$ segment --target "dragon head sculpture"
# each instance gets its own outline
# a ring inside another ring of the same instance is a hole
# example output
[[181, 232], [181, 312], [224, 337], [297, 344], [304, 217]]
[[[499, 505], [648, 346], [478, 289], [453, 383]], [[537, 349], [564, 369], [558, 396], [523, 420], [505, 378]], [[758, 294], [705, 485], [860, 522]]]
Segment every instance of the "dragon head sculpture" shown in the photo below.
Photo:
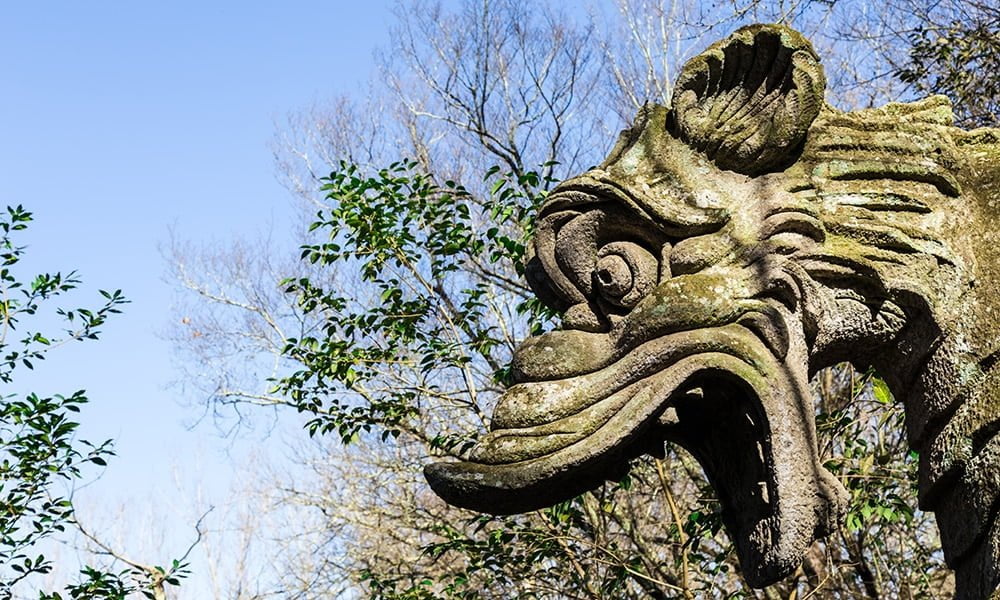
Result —
[[567, 499], [622, 474], [629, 460], [645, 452], [661, 453], [664, 439], [681, 445], [700, 461], [722, 502], [724, 520], [749, 583], [762, 587], [792, 573], [810, 544], [838, 527], [848, 494], [818, 459], [810, 375], [841, 361], [877, 369], [906, 408], [908, 442], [920, 453], [921, 507], [936, 511], [947, 561], [957, 572], [957, 598], [987, 598], [1000, 583], [1000, 370], [994, 368], [1000, 353], [1000, 236], [993, 222], [1000, 209], [1000, 131], [955, 129], [949, 102], [943, 97], [846, 113], [824, 104], [824, 73], [808, 40], [786, 27], [758, 25], [741, 29], [690, 61], [680, 73], [671, 107], [646, 106], [601, 165], [556, 187], [538, 214], [527, 278], [541, 300], [564, 313], [562, 328], [524, 341], [512, 358], [515, 382], [498, 401], [491, 427], [465, 461], [430, 464], [424, 472], [434, 491], [451, 504], [496, 514], [528, 511]]

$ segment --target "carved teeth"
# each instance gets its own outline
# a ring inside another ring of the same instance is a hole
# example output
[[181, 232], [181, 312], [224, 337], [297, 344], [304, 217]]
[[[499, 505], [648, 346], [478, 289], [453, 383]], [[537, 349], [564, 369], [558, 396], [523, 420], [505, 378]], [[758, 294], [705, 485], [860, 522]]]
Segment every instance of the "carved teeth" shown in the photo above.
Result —
[[658, 421], [661, 426], [671, 426], [679, 424], [679, 420], [676, 409], [672, 406], [666, 408], [660, 416]]
[[[680, 422], [677, 410], [674, 406], [669, 406], [663, 411], [658, 420], [659, 425], [667, 427], [680, 424]], [[684, 392], [681, 398], [682, 400], [695, 401], [704, 399], [704, 390], [700, 387], [694, 387]]]

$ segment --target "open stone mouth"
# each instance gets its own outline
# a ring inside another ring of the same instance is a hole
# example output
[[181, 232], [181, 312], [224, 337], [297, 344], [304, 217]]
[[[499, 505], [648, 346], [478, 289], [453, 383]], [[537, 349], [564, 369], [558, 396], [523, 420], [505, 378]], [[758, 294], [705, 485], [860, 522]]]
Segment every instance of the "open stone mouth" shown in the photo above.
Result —
[[776, 493], [771, 438], [767, 420], [756, 393], [741, 381], [723, 372], [701, 374], [691, 382], [688, 391], [676, 395], [666, 413], [670, 418], [660, 418], [663, 438], [684, 447], [701, 464], [722, 505], [723, 520], [735, 543], [743, 564], [747, 564], [746, 557], [755, 554], [757, 561], [763, 553], [749, 541], [751, 537], [764, 541], [771, 541], [777, 527], [775, 506], [770, 500]]
[[734, 324], [677, 332], [648, 341], [611, 364], [591, 372], [562, 379], [521, 383], [510, 388], [498, 403], [491, 432], [479, 440], [466, 461], [428, 464], [425, 476], [436, 493], [451, 504], [497, 515], [525, 512], [561, 502], [626, 474], [630, 460], [646, 453], [662, 456], [664, 439], [678, 443], [700, 461], [723, 506], [723, 520], [735, 545], [748, 582], [758, 587], [775, 581], [795, 570], [810, 543], [835, 528], [846, 499], [843, 487], [818, 463], [810, 395], [754, 331], [740, 324]]
[[755, 522], [772, 516], [773, 511], [769, 501], [772, 482], [768, 474], [773, 468], [767, 423], [761, 407], [753, 391], [724, 373], [704, 373], [690, 383], [690, 389], [677, 395], [661, 420], [663, 437], [684, 447], [700, 462], [717, 492], [727, 515], [731, 517], [731, 529], [741, 529], [742, 521]]

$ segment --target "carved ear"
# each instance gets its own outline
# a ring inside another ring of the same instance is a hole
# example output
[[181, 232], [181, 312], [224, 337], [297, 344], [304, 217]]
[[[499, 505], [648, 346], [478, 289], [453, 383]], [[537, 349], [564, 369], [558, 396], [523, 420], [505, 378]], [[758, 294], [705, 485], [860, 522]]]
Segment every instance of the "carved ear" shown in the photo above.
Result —
[[808, 40], [795, 31], [781, 25], [753, 25], [742, 28], [689, 61], [682, 70], [674, 89], [673, 112], [677, 133], [691, 146], [704, 152], [722, 168], [753, 175], [779, 169], [795, 160], [810, 125], [822, 107], [825, 78], [818, 58]]

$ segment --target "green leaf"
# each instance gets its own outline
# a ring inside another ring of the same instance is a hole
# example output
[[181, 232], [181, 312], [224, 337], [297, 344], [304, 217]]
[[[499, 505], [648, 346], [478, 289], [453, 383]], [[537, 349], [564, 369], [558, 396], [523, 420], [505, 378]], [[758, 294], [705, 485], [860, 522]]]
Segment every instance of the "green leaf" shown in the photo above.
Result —
[[872, 377], [872, 386], [874, 398], [881, 404], [892, 404], [893, 398], [888, 386], [883, 379], [876, 377]]

